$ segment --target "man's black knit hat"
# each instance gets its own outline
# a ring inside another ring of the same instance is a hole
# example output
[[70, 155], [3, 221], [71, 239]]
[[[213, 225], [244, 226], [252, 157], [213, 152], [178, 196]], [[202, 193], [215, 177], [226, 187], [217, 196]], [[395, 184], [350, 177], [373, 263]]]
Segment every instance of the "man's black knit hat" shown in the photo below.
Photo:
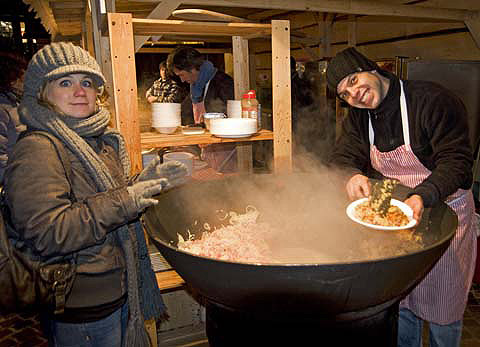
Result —
[[329, 88], [336, 93], [336, 89], [341, 80], [347, 76], [355, 72], [370, 71], [380, 69], [377, 64], [369, 59], [352, 47], [349, 47], [339, 53], [332, 59], [328, 65], [326, 73], [327, 83]]

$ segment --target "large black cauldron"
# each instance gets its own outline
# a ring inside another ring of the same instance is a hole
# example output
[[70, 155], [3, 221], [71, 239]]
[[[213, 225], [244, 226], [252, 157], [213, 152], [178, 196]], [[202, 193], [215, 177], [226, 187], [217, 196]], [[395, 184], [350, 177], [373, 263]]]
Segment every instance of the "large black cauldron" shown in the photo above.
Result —
[[[423, 237], [425, 246], [420, 250], [406, 255], [372, 260], [323, 264], [290, 264], [280, 265], [235, 263], [195, 256], [177, 249], [178, 233], [187, 238], [187, 230], [194, 234], [203, 232], [203, 222], [219, 225], [216, 209], [244, 211], [246, 205], [255, 205], [262, 214], [260, 218], [269, 221], [283, 217], [305, 215], [306, 208], [314, 208], [307, 215], [313, 222], [314, 234], [346, 233], [342, 244], [325, 237], [325, 247], [332, 250], [356, 247], [359, 237], [365, 237], [366, 233], [377, 233], [348, 220], [344, 212], [347, 205], [341, 184], [324, 175], [299, 174], [284, 176], [260, 175], [231, 177], [221, 180], [189, 184], [157, 196], [159, 204], [146, 210], [144, 219], [149, 235], [162, 254], [189, 286], [205, 298], [207, 305], [207, 333], [211, 345], [234, 346], [272, 345], [272, 339], [276, 339], [273, 345], [309, 345], [314, 341], [326, 346], [365, 343], [371, 346], [396, 346], [397, 307], [400, 300], [424, 277], [448, 247], [457, 225], [457, 218], [451, 209], [443, 203], [425, 211], [423, 219], [415, 231]], [[407, 188], [401, 186], [393, 196], [403, 201], [408, 192]], [[303, 220], [297, 220], [299, 227], [303, 225]], [[292, 241], [297, 237], [292, 229]]]

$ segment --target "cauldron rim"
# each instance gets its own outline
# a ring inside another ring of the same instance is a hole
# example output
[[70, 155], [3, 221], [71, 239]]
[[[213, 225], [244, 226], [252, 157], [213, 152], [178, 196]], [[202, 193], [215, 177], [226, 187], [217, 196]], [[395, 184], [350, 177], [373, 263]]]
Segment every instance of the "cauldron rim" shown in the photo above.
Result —
[[157, 242], [162, 244], [164, 246], [169, 248], [174, 251], [193, 257], [203, 259], [209, 261], [214, 261], [229, 264], [249, 265], [254, 266], [277, 267], [305, 267], [328, 266], [344, 266], [360, 264], [376, 263], [382, 261], [386, 261], [408, 257], [424, 252], [439, 246], [453, 238], [455, 231], [454, 231], [426, 247], [422, 247], [421, 249], [407, 253], [402, 255], [386, 257], [381, 257], [373, 259], [344, 262], [320, 263], [268, 263], [246, 262], [229, 261], [215, 258], [197, 255], [180, 249], [160, 239], [151, 232], [149, 228], [146, 228], [148, 235]]

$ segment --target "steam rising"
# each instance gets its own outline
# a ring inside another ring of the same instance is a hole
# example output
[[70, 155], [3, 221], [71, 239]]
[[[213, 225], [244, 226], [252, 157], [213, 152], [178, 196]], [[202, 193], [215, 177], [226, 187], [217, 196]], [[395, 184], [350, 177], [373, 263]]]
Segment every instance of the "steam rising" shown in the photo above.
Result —
[[[318, 169], [315, 174], [298, 174], [282, 176], [266, 175], [257, 175], [241, 177], [233, 177], [224, 180], [193, 184], [178, 191], [175, 199], [182, 207], [179, 222], [173, 231], [188, 237], [187, 230], [198, 236], [205, 231], [202, 226], [207, 223], [213, 228], [219, 228], [226, 223], [220, 217], [226, 211], [234, 211], [238, 213], [245, 213], [245, 208], [249, 205], [255, 206], [260, 213], [258, 222], [266, 222], [276, 230], [275, 236], [268, 241], [272, 251], [272, 263], [299, 264], [320, 264], [354, 262], [396, 256], [423, 247], [410, 231], [398, 232], [388, 232], [369, 229], [355, 223], [346, 216], [345, 209], [349, 202], [346, 197], [343, 177], [338, 173]], [[176, 237], [172, 236], [172, 243], [176, 247]]]

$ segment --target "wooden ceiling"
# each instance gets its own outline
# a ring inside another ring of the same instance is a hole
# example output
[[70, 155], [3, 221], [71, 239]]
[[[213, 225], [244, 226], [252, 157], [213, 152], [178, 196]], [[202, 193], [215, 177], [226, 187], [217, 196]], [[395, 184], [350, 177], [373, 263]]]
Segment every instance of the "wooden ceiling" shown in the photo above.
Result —
[[291, 21], [292, 34], [301, 42], [303, 36], [306, 41], [312, 40], [312, 36], [318, 36], [313, 41], [319, 42], [321, 34], [318, 29], [318, 23], [322, 21], [334, 22], [349, 19], [353, 15], [374, 20], [379, 17], [391, 17], [393, 22], [399, 18], [403, 20], [411, 20], [421, 18], [427, 19], [431, 22], [450, 23], [452, 27], [468, 27], [478, 45], [480, 41], [479, 35], [475, 38], [475, 32], [480, 32], [480, 2], [476, 0], [385, 0], [381, 1], [363, 0], [245, 0], [140, 0], [133, 1], [118, 0], [22, 0], [36, 11], [46, 29], [51, 33], [53, 40], [66, 39], [79, 40], [85, 28], [85, 19], [90, 10], [90, 1], [96, 1], [96, 8], [100, 8], [100, 1], [105, 2], [106, 9], [115, 9], [111, 12], [123, 12], [132, 13], [134, 18], [157, 19], [178, 19], [170, 15], [173, 10], [191, 8], [209, 10], [247, 19], [254, 22], [266, 23], [273, 19], [287, 19]]

